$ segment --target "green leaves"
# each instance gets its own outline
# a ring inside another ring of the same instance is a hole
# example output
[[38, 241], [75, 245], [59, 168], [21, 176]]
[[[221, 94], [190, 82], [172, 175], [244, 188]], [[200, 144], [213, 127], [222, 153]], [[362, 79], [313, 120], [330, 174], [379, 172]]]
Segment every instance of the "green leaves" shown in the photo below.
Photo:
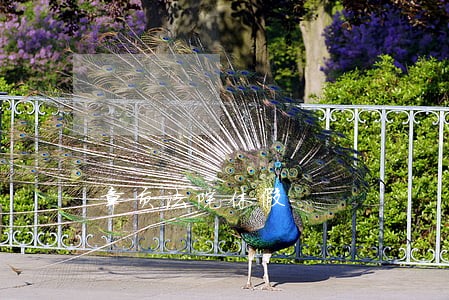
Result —
[[449, 87], [449, 60], [441, 61], [434, 59], [420, 59], [413, 65], [408, 67], [407, 73], [403, 72], [394, 65], [394, 61], [392, 57], [387, 55], [382, 55], [374, 65], [374, 68], [363, 72], [357, 70], [346, 73], [340, 77], [333, 83], [327, 83], [323, 91], [323, 96], [320, 103], [351, 104], [386, 105], [423, 105], [427, 106], [436, 105], [444, 105], [448, 103]]
[[[398, 113], [390, 112], [386, 123], [385, 166], [385, 189], [383, 213], [383, 246], [392, 248], [386, 254], [391, 257], [401, 257], [405, 254], [399, 248], [405, 248], [410, 241], [411, 248], [417, 248], [415, 259], [428, 258], [427, 249], [434, 249], [436, 244], [437, 212], [437, 182], [439, 129], [438, 114], [414, 111], [403, 111]], [[432, 59], [420, 59], [415, 65], [409, 66], [408, 73], [404, 73], [394, 65], [392, 57], [381, 56], [373, 69], [364, 72], [354, 71], [346, 73], [335, 82], [326, 84], [321, 103], [379, 105], [418, 106], [449, 105], [449, 60], [439, 61]], [[364, 206], [357, 213], [357, 244], [360, 248], [358, 253], [363, 257], [375, 254], [369, 248], [378, 245], [381, 227], [379, 223], [380, 201], [379, 185], [375, 185], [368, 194]], [[365, 111], [360, 114], [358, 146], [374, 178], [380, 178], [380, 135], [381, 131], [380, 114]], [[443, 162], [442, 203], [441, 240], [446, 240], [449, 236], [449, 208], [447, 202], [449, 198], [449, 190], [446, 186], [449, 179], [448, 163], [449, 159], [449, 129], [446, 124], [444, 129]], [[350, 226], [349, 219], [335, 219], [330, 227], [328, 243], [337, 245], [344, 239], [342, 230], [334, 230], [343, 224]], [[353, 122], [340, 122], [344, 118], [339, 118], [331, 126], [349, 136], [353, 129]], [[407, 208], [411, 196], [411, 240], [407, 242]], [[411, 121], [413, 121], [413, 144], [409, 144]], [[412, 154], [413, 164], [409, 173], [409, 154]], [[409, 175], [413, 186], [409, 187]]]

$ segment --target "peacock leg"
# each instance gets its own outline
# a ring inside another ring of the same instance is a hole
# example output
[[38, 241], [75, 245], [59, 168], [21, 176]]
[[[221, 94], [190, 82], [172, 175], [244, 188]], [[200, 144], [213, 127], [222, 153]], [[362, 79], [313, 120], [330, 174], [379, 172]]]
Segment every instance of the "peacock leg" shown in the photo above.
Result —
[[269, 280], [268, 269], [268, 264], [272, 254], [269, 252], [264, 252], [262, 258], [262, 264], [264, 269], [264, 273], [263, 278], [265, 283], [263, 287], [262, 286], [262, 290], [279, 291], [281, 290], [272, 286], [271, 285]]
[[253, 290], [254, 288], [251, 282], [251, 281], [252, 261], [254, 260], [256, 252], [256, 250], [249, 246], [248, 249], [248, 277], [246, 285], [241, 288], [245, 289], [249, 289]]

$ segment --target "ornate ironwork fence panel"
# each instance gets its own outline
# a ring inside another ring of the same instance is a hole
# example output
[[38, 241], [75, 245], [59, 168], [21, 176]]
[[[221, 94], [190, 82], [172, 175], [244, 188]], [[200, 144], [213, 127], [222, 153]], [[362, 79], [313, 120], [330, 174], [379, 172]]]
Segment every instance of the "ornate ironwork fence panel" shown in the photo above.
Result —
[[[300, 243], [277, 256], [301, 260], [330, 260], [417, 265], [449, 266], [449, 108], [437, 107], [416, 107], [304, 104], [303, 108], [316, 111], [324, 127], [343, 133], [348, 138], [341, 141], [349, 147], [357, 148], [371, 169], [372, 186], [363, 206], [323, 225], [306, 228]], [[0, 247], [19, 248], [27, 252], [33, 249], [136, 252], [158, 254], [175, 254], [221, 256], [244, 256], [247, 249], [241, 240], [225, 232], [217, 217], [209, 222], [214, 226], [190, 223], [181, 225], [175, 224], [157, 226], [158, 221], [171, 218], [171, 210], [163, 210], [151, 216], [141, 214], [127, 215], [125, 211], [144, 209], [151, 191], [126, 190], [108, 190], [92, 196], [88, 188], [78, 188], [75, 198], [67, 199], [67, 186], [47, 182], [38, 176], [29, 176], [22, 181], [16, 179], [24, 173], [12, 161], [23, 160], [24, 165], [27, 157], [33, 157], [37, 164], [47, 154], [41, 150], [38, 137], [46, 134], [48, 117], [57, 118], [59, 109], [50, 99], [0, 96], [1, 105], [0, 116], [1, 131], [0, 158], [1, 176], [8, 179], [8, 183], [1, 185], [0, 206]], [[64, 209], [69, 206], [76, 207], [81, 218], [79, 222], [66, 222], [74, 217], [68, 216]], [[21, 126], [31, 128], [32, 135], [27, 144], [21, 143]], [[130, 200], [116, 208], [107, 205], [108, 198], [119, 197]], [[92, 214], [105, 216], [90, 223], [82, 222]], [[113, 220], [107, 216], [123, 213], [123, 218]], [[175, 201], [174, 195], [168, 195], [163, 201]], [[32, 172], [33, 162], [24, 168]], [[134, 111], [139, 114], [139, 104]], [[157, 224], [150, 228], [146, 224]]]

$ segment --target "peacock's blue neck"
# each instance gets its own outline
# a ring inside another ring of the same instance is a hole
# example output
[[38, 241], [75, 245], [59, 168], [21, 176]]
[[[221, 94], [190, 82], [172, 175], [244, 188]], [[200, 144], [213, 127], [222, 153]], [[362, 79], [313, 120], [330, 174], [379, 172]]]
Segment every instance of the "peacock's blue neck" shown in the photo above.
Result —
[[265, 226], [270, 226], [271, 228], [275, 228], [283, 226], [295, 225], [289, 200], [284, 185], [278, 177], [276, 177], [272, 194], [271, 209], [266, 221]]
[[290, 203], [284, 186], [280, 179], [276, 177], [272, 195], [271, 210], [267, 217], [264, 227], [258, 232], [259, 238], [267, 243], [266, 248], [270, 248], [273, 250], [278, 250], [294, 244], [299, 237], [299, 231], [294, 220]]

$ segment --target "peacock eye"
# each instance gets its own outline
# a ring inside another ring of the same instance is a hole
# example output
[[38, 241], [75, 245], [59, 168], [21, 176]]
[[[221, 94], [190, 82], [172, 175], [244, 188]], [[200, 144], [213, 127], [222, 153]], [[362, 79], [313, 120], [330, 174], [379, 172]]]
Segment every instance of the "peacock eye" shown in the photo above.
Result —
[[254, 175], [255, 173], [255, 169], [251, 167], [249, 167], [248, 166], [247, 171], [249, 175]]
[[235, 173], [235, 168], [233, 167], [227, 167], [225, 171], [226, 171], [226, 173], [231, 175]]

